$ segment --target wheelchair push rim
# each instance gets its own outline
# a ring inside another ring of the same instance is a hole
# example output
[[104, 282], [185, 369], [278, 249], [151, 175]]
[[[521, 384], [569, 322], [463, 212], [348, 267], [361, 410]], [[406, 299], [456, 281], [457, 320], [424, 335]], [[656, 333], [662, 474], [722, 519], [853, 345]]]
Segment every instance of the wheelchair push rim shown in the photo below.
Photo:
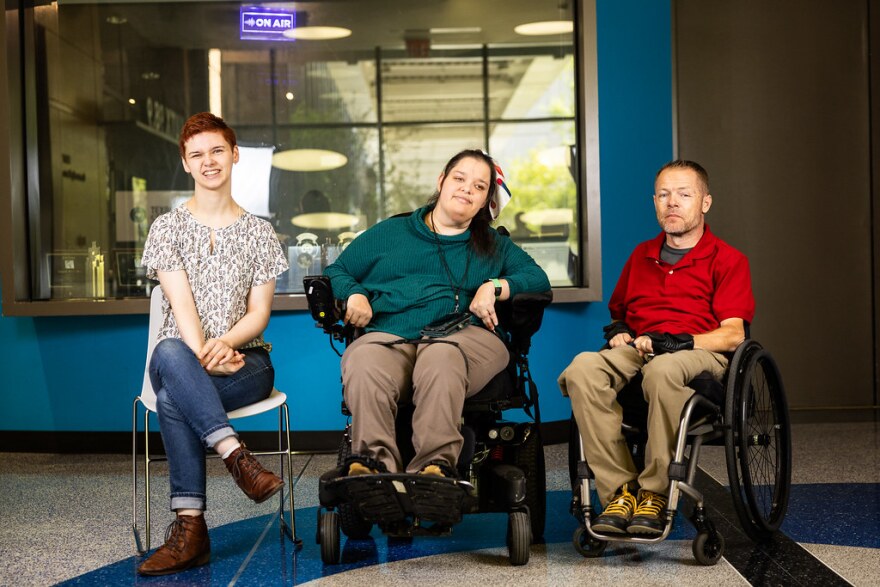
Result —
[[725, 437], [726, 460], [731, 491], [736, 512], [747, 535], [755, 541], [765, 540], [779, 528], [785, 516], [790, 492], [791, 457], [790, 425], [787, 404], [779, 370], [770, 354], [756, 342], [748, 340], [738, 349], [731, 363], [736, 366], [736, 371], [729, 374], [725, 406], [725, 419], [727, 426]]

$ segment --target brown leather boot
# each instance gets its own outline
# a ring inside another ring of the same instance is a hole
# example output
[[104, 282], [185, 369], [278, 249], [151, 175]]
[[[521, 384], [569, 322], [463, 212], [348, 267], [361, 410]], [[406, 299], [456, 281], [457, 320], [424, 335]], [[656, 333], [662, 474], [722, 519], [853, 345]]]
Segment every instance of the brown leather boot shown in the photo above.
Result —
[[274, 495], [283, 488], [284, 482], [281, 478], [271, 472], [264, 469], [260, 463], [242, 443], [240, 447], [236, 449], [227, 457], [223, 461], [237, 484], [248, 497], [257, 503], [262, 503]]
[[165, 543], [160, 547], [145, 561], [138, 567], [137, 572], [143, 575], [165, 575], [179, 572], [191, 568], [207, 564], [210, 559], [210, 543], [207, 526], [203, 515], [191, 516], [178, 515], [176, 519], [167, 529], [165, 535]]

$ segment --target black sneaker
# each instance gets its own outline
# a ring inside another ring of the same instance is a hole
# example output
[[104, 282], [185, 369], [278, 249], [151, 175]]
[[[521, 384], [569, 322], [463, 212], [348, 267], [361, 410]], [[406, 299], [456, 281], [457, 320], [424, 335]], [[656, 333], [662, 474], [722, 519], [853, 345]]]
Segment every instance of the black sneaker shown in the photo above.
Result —
[[628, 533], [657, 535], [662, 534], [666, 523], [666, 515], [667, 497], [648, 490], [641, 490], [639, 493], [639, 501], [632, 519], [627, 528]]
[[601, 533], [626, 533], [636, 507], [636, 497], [630, 492], [635, 489], [635, 482], [629, 482], [622, 485], [602, 513], [593, 520], [591, 527], [594, 531]]

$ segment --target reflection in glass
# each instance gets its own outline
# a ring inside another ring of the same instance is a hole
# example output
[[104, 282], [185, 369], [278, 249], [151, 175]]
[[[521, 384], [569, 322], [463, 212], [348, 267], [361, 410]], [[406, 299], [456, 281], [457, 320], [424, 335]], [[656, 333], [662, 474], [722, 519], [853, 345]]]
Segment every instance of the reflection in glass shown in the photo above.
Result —
[[[291, 272], [278, 281], [278, 292], [301, 292], [301, 275], [321, 271], [358, 232], [391, 215], [419, 207], [431, 196], [444, 163], [462, 148], [486, 148], [502, 164], [514, 198], [499, 219], [548, 271], [555, 286], [583, 285], [577, 262], [580, 218], [576, 165], [574, 34], [565, 31], [526, 37], [514, 32], [517, 25], [542, 21], [573, 22], [570, 4], [527, 0], [488, 0], [478, 4], [440, 0], [347, 0], [297, 3], [291, 9], [297, 28], [342, 27], [352, 32], [346, 37], [312, 41], [290, 33], [279, 41], [241, 40], [239, 4], [222, 2], [92, 3], [78, 1], [34, 7], [37, 94], [26, 99], [40, 128], [38, 135], [40, 205], [30, 210], [35, 260], [34, 299], [99, 296], [100, 288], [90, 284], [89, 258], [103, 259], [105, 297], [142, 296], [149, 292], [138, 261], [149, 226], [156, 216], [185, 200], [193, 186], [180, 164], [176, 133], [190, 114], [210, 109], [221, 114], [236, 131], [242, 157], [234, 172], [234, 195], [247, 210], [271, 220], [291, 262]], [[323, 167], [284, 162], [285, 153], [318, 149], [339, 154], [340, 165]]]
[[541, 122], [501, 123], [496, 125], [490, 146], [494, 155], [504, 165], [507, 182], [513, 194], [510, 204], [503, 210], [498, 222], [509, 228], [512, 238], [535, 258], [547, 272], [553, 287], [569, 286], [579, 283], [579, 242], [577, 206], [577, 171], [574, 141], [575, 130], [573, 121], [554, 120]]

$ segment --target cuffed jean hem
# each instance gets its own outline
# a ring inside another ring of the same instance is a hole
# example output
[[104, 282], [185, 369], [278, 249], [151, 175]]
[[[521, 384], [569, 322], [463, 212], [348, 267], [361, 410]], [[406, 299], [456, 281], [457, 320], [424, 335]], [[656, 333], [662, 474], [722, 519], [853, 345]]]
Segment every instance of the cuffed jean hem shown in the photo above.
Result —
[[238, 438], [238, 435], [232, 427], [228, 425], [223, 425], [222, 427], [209, 433], [203, 440], [204, 444], [209, 448], [213, 448], [217, 443], [226, 438], [232, 436]]
[[172, 512], [181, 509], [194, 509], [203, 511], [206, 510], [206, 499], [204, 496], [184, 495], [171, 497], [170, 508]]

